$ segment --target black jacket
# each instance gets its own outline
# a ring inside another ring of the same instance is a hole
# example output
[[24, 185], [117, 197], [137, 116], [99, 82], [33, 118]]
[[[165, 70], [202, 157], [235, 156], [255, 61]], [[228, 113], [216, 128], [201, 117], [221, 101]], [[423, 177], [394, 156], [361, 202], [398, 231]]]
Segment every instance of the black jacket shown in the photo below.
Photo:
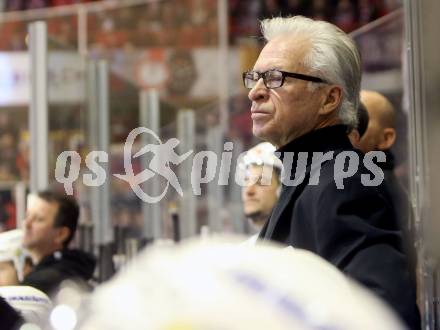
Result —
[[43, 258], [24, 279], [21, 284], [31, 286], [40, 290], [49, 295], [54, 292], [63, 281], [67, 279], [78, 280], [84, 282], [86, 282], [92, 278], [96, 262], [95, 258], [91, 255], [80, 250], [66, 249], [67, 250], [58, 251]]
[[[352, 278], [369, 288], [391, 305], [411, 329], [420, 329], [420, 316], [416, 305], [415, 284], [411, 278], [406, 255], [402, 248], [402, 239], [395, 213], [384, 184], [375, 187], [365, 186], [361, 183], [361, 174], [373, 174], [363, 166], [363, 154], [354, 150], [346, 135], [346, 127], [339, 125], [316, 130], [296, 139], [278, 150], [282, 161], [288, 152], [294, 152], [291, 178], [295, 176], [298, 152], [305, 152], [309, 154], [305, 180], [296, 186], [283, 186], [279, 200], [270, 218], [260, 233], [261, 239], [278, 241], [283, 244], [312, 251], [330, 262]], [[359, 170], [352, 176], [344, 180], [344, 189], [338, 189], [335, 182], [335, 157], [343, 151], [357, 152], [359, 159]], [[333, 158], [323, 163], [321, 167], [318, 185], [309, 185], [308, 180], [311, 174], [310, 164], [313, 152], [327, 152], [334, 151]]]
[[24, 322], [24, 321], [17, 311], [11, 306], [1, 297], [0, 298], [0, 328], [6, 330], [12, 330], [19, 329], [19, 328]]

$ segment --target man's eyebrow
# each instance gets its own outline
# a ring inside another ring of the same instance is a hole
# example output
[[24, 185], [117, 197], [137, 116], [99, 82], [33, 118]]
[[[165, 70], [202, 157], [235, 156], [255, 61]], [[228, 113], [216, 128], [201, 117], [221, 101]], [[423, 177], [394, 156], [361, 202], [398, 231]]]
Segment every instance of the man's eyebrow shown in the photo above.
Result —
[[272, 65], [271, 70], [282, 70], [281, 66], [277, 65], [273, 66]]
[[264, 72], [273, 70], [277, 70], [281, 71], [282, 70], [280, 66], [271, 66], [263, 70], [256, 70], [255, 68], [251, 70], [253, 71], [261, 73]]

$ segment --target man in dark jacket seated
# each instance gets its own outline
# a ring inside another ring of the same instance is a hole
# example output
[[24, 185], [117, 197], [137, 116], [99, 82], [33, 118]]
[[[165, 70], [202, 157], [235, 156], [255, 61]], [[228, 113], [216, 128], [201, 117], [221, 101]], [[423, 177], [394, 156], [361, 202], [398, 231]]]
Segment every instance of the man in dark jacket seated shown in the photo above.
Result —
[[73, 238], [76, 230], [79, 216], [79, 206], [73, 198], [51, 191], [43, 191], [30, 198], [24, 225], [24, 233], [23, 244], [31, 256], [34, 266], [33, 270], [25, 277], [21, 284], [34, 287], [50, 295], [66, 278], [86, 282], [92, 278], [96, 262], [94, 257], [80, 250], [68, 249], [69, 244]]
[[274, 18], [262, 21], [262, 33], [267, 42], [260, 54], [252, 70], [243, 73], [244, 86], [249, 88], [249, 98], [252, 102], [251, 113], [254, 134], [278, 147], [278, 154], [283, 162], [284, 172], [281, 195], [268, 221], [260, 233], [260, 239], [277, 241], [283, 244], [312, 251], [332, 263], [346, 274], [374, 292], [390, 305], [411, 329], [420, 329], [420, 316], [416, 305], [415, 284], [411, 279], [407, 257], [402, 247], [402, 239], [394, 210], [383, 183], [383, 173], [377, 165], [385, 156], [381, 151], [365, 156], [353, 148], [347, 136], [347, 127], [356, 127], [361, 77], [361, 63], [359, 53], [352, 39], [337, 27], [329, 23], [297, 16], [288, 18]]

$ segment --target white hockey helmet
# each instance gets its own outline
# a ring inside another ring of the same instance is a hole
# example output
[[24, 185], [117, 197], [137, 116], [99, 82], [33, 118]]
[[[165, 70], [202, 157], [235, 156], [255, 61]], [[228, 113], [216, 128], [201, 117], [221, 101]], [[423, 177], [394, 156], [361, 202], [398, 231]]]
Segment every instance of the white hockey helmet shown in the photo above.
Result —
[[26, 323], [34, 324], [42, 327], [47, 323], [48, 317], [52, 307], [51, 301], [47, 295], [38, 289], [28, 286], [5, 286], [0, 288], [0, 294], [15, 310], [21, 314]]
[[240, 245], [243, 239], [217, 238], [185, 242], [174, 247], [157, 247], [148, 248], [131, 262], [125, 270], [95, 291], [89, 302], [90, 307], [82, 323], [81, 330], [115, 329], [134, 330], [140, 329], [161, 330], [202, 330], [209, 329], [240, 330], [245, 329], [264, 330], [268, 329], [285, 330], [338, 329], [342, 330], [355, 329], [360, 330], [379, 329], [396, 330], [405, 328], [383, 302], [350, 280], [335, 267], [319, 257], [307, 251], [281, 248], [275, 244], [263, 243], [253, 246]]
[[247, 168], [252, 165], [264, 166], [264, 165], [272, 167], [280, 172], [281, 172], [283, 167], [281, 162], [279, 158], [275, 154], [276, 148], [271, 143], [267, 142], [262, 142], [253, 147], [246, 152], [242, 158], [240, 163], [240, 167], [245, 170]]

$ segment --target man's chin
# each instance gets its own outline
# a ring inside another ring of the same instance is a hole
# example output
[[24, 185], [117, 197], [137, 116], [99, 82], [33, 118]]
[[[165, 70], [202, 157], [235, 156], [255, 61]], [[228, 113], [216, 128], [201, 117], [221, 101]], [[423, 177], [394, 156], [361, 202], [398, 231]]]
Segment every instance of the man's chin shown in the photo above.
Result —
[[28, 249], [32, 247], [32, 241], [30, 240], [24, 239], [22, 242], [22, 246], [26, 249]]
[[245, 216], [250, 219], [251, 219], [251, 220], [260, 218], [262, 216], [262, 212], [259, 210], [251, 210], [253, 211], [245, 212]]
[[253, 126], [253, 130], [252, 128], [253, 135], [254, 135], [259, 138], [265, 140], [267, 135], [264, 129], [263, 125], [258, 124], [254, 123]]
[[275, 135], [269, 129], [265, 129], [260, 125], [255, 125], [254, 123], [253, 128], [253, 135], [262, 140], [265, 141], [269, 142], [276, 146], [278, 145], [276, 138], [275, 140]]

